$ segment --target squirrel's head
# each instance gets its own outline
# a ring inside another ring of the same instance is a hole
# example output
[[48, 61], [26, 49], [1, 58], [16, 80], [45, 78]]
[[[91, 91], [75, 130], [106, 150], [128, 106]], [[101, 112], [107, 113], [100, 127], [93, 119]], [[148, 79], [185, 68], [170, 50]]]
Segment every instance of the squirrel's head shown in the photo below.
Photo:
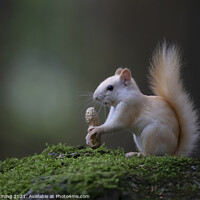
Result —
[[133, 91], [137, 91], [139, 90], [133, 78], [132, 77], [130, 70], [126, 68], [125, 69], [119, 68], [118, 68], [115, 73], [115, 75], [110, 77], [105, 80], [98, 86], [93, 95], [93, 99], [102, 103], [105, 105], [111, 106], [115, 106], [120, 102], [127, 98], [128, 97], [130, 92]]

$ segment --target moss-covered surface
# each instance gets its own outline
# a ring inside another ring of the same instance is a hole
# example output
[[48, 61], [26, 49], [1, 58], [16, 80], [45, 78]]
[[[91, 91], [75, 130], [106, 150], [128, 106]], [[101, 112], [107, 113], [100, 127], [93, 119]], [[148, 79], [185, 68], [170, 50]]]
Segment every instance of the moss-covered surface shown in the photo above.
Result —
[[[31, 198], [37, 199], [37, 193], [41, 195], [39, 199], [52, 199], [50, 195], [54, 195], [54, 199], [63, 199], [69, 195], [89, 195], [90, 199], [174, 199], [200, 199], [200, 160], [189, 158], [167, 156], [161, 157], [147, 156], [149, 157], [139, 157], [125, 158], [123, 150], [110, 150], [102, 146], [98, 149], [94, 150], [80, 146], [73, 147], [60, 144], [55, 146], [48, 146], [40, 155], [36, 154], [22, 159], [12, 158], [6, 160], [0, 163], [0, 199], [7, 199], [15, 197], [19, 199], [25, 196], [13, 196], [16, 195], [26, 195], [26, 199]], [[80, 196], [71, 196], [75, 199]], [[46, 194], [46, 197], [41, 194]]]

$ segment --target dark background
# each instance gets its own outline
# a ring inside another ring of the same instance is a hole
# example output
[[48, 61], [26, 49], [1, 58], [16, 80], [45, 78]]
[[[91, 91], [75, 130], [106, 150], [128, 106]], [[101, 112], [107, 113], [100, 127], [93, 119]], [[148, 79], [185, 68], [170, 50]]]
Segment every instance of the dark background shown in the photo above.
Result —
[[[93, 104], [86, 104], [91, 97], [81, 96], [94, 90], [102, 80], [114, 73], [117, 67], [124, 66], [130, 68], [135, 79], [143, 94], [151, 94], [147, 81], [149, 61], [153, 51], [157, 44], [165, 40], [170, 43], [178, 44], [182, 48], [184, 65], [182, 72], [186, 88], [193, 98], [198, 110], [200, 106], [199, 94], [200, 84], [200, 65], [199, 61], [200, 45], [199, 39], [200, 33], [200, 8], [198, 1], [172, 0], [129, 0], [125, 1], [113, 0], [83, 0], [60, 0], [54, 1], [48, 0], [0, 0], [0, 110], [0, 159], [14, 156], [19, 157], [41, 151], [45, 147], [45, 143], [54, 144], [61, 142], [71, 145], [84, 144], [87, 127], [84, 118], [85, 109]], [[111, 134], [103, 138], [107, 147], [123, 147], [126, 151], [135, 150], [131, 134], [126, 131], [122, 133]], [[101, 114], [102, 124], [105, 119], [103, 109]]]

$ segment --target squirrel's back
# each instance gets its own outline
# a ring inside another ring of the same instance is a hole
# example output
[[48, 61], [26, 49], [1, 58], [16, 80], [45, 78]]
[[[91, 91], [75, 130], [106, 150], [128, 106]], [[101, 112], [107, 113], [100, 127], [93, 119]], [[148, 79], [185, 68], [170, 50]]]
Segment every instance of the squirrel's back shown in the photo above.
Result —
[[197, 112], [194, 108], [193, 102], [191, 100], [188, 94], [183, 87], [182, 81], [180, 77], [181, 60], [179, 51], [176, 46], [167, 46], [165, 42], [162, 46], [157, 49], [153, 57], [150, 70], [150, 81], [153, 92], [157, 95], [163, 97], [167, 101], [174, 111], [177, 117], [180, 127], [178, 148], [176, 154], [177, 155], [181, 155], [188, 156], [194, 151], [196, 143], [197, 143], [199, 135], [199, 130], [198, 132], [199, 126], [198, 121]]

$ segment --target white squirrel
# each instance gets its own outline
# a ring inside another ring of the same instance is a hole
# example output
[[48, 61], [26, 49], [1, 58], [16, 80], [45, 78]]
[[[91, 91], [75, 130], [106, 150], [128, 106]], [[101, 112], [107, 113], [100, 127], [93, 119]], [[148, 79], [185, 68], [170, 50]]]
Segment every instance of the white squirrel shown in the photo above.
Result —
[[[150, 81], [151, 87], [156, 96], [148, 96], [141, 93], [136, 83], [132, 77], [130, 70], [126, 68], [125, 69], [119, 68], [116, 70], [115, 75], [110, 77], [105, 80], [98, 86], [93, 95], [93, 99], [98, 101], [106, 105], [110, 106], [110, 111], [105, 123], [99, 126], [93, 126], [88, 129], [88, 134], [86, 137], [86, 143], [90, 134], [94, 134], [98, 137], [103, 134], [128, 129], [133, 130], [133, 134], [134, 140], [139, 151], [144, 155], [163, 155], [167, 154], [172, 155], [177, 155], [190, 156], [194, 150], [199, 136], [199, 127], [197, 113], [188, 94], [184, 89], [180, 77], [180, 70], [181, 64], [179, 51], [176, 46], [167, 46], [165, 43], [155, 51], [150, 68]], [[140, 155], [140, 153], [130, 152], [125, 155], [128, 157], [135, 155]]]

